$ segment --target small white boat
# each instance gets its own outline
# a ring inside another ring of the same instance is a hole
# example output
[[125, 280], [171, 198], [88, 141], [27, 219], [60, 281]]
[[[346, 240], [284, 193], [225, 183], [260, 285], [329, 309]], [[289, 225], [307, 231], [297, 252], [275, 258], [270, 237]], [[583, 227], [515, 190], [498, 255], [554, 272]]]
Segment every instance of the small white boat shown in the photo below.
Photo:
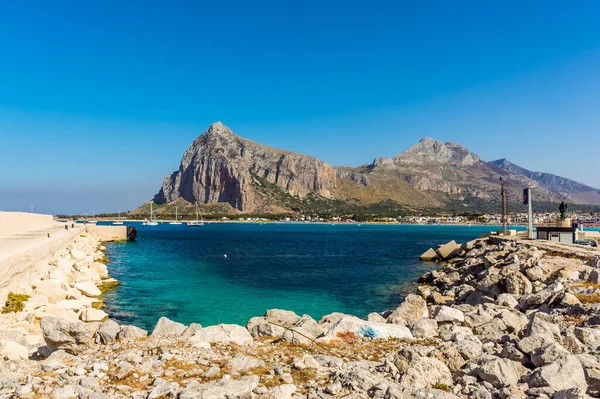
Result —
[[179, 222], [178, 219], [178, 215], [177, 213], [178, 211], [176, 206], [176, 216], [175, 221], [168, 223], [171, 225], [182, 225], [182, 222]]
[[187, 222], [187, 227], [199, 227], [204, 226], [204, 222], [202, 220], [198, 220], [198, 204], [196, 201], [196, 221]]
[[143, 223], [142, 224], [142, 225], [147, 226], [157, 226], [158, 224], [158, 222], [154, 221], [153, 218], [153, 206], [151, 201], [150, 208], [150, 220], [145, 219]]

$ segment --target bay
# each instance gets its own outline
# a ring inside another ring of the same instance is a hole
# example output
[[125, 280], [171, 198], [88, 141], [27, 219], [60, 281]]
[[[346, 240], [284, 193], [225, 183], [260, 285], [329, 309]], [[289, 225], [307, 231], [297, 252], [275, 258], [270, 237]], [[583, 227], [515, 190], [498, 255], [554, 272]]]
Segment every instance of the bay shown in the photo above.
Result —
[[136, 243], [108, 243], [109, 273], [122, 284], [104, 295], [105, 309], [116, 321], [151, 330], [161, 316], [187, 324], [194, 322], [209, 325], [224, 323], [245, 324], [252, 316], [260, 316], [269, 308], [289, 309], [299, 314], [308, 314], [317, 319], [326, 314], [336, 311], [364, 317], [371, 312], [380, 312], [397, 307], [405, 295], [415, 290], [418, 276], [439, 265], [419, 261], [419, 255], [429, 248], [453, 240], [462, 243], [499, 227], [493, 226], [393, 225], [296, 224], [209, 223], [197, 228], [175, 225], [144, 226], [134, 223], [139, 232]]

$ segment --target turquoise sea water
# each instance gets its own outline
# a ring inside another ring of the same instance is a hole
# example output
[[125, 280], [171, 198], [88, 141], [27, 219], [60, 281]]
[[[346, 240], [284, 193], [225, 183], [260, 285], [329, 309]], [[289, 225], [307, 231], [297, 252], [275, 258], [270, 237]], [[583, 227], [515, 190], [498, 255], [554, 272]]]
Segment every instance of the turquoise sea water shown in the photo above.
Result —
[[161, 315], [185, 323], [197, 322], [206, 325], [221, 323], [245, 324], [251, 317], [261, 315], [268, 309], [276, 308], [292, 310], [299, 314], [307, 313], [315, 318], [336, 311], [363, 317], [372, 312], [395, 308], [404, 296], [416, 287], [417, 277], [437, 265], [418, 261], [419, 255], [429, 248], [453, 239], [462, 243], [498, 227], [472, 226], [402, 225], [256, 224], [221, 223], [192, 228], [181, 225], [142, 226], [137, 223], [138, 242], [107, 244], [110, 274], [122, 283], [119, 287], [105, 294], [106, 310], [117, 321], [151, 329]]

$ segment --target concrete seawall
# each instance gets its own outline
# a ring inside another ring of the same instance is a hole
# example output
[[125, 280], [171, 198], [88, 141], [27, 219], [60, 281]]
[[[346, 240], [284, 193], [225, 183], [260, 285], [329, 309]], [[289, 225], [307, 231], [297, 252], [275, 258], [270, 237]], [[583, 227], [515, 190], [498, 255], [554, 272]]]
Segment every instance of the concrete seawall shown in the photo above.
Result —
[[[1, 219], [0, 224], [0, 237], [0, 307], [4, 303], [9, 292], [19, 293], [24, 292], [31, 286], [33, 281], [47, 274], [51, 266], [49, 262], [58, 254], [64, 251], [82, 232], [87, 231], [100, 241], [126, 240], [126, 226], [102, 226], [75, 224], [54, 222], [52, 216], [23, 213], [0, 212]], [[67, 224], [69, 229], [64, 229]]]
[[101, 241], [122, 241], [127, 239], [127, 228], [125, 225], [107, 226], [100, 226], [92, 224], [88, 224], [85, 228], [91, 234], [96, 238]]
[[30, 231], [40, 230], [52, 227], [54, 222], [52, 215], [37, 214], [18, 212], [0, 212], [0, 238], [1, 238]]
[[48, 263], [55, 254], [65, 250], [68, 244], [82, 233], [82, 227], [70, 228], [67, 232], [62, 225], [57, 225], [50, 228], [3, 238], [0, 242], [0, 303], [4, 303], [8, 292], [20, 292], [32, 285], [32, 281], [47, 273], [50, 267]]

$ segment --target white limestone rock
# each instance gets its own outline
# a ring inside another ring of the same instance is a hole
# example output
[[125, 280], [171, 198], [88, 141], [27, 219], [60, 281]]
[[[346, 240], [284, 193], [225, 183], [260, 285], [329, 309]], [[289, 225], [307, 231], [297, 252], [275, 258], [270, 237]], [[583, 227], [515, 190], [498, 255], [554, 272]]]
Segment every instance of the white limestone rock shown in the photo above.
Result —
[[429, 388], [435, 385], [445, 385], [450, 386], [452, 383], [452, 374], [446, 365], [438, 359], [426, 357], [418, 357], [411, 362], [410, 363], [408, 368], [403, 374], [400, 382], [400, 386], [414, 388]]
[[437, 306], [434, 310], [433, 314], [433, 318], [438, 322], [446, 322], [461, 323], [465, 321], [465, 317], [463, 312], [457, 309], [452, 308], [448, 306]]
[[495, 356], [491, 356], [484, 360], [477, 370], [477, 375], [484, 381], [488, 382], [497, 388], [500, 388], [514, 386], [518, 383], [521, 376], [526, 373], [526, 368], [521, 363], [507, 359], [500, 358]]
[[148, 335], [147, 331], [135, 326], [131, 325], [126, 325], [121, 327], [121, 328], [117, 335], [117, 340], [127, 340], [136, 339], [144, 337]]
[[101, 310], [92, 308], [84, 308], [81, 312], [80, 316], [80, 320], [84, 322], [101, 322], [105, 321], [108, 317], [107, 313]]
[[48, 347], [58, 349], [62, 349], [72, 353], [77, 353], [89, 346], [93, 336], [93, 332], [81, 321], [71, 321], [51, 316], [47, 316], [42, 319], [40, 323], [44, 339]]
[[258, 367], [262, 367], [265, 363], [261, 360], [254, 357], [241, 354], [237, 354], [237, 355], [233, 357], [231, 361], [231, 365], [232, 369], [241, 372], [248, 371]]
[[251, 376], [244, 376], [237, 380], [232, 380], [228, 378], [224, 378], [203, 384], [193, 381], [184, 388], [179, 395], [179, 399], [206, 399], [229, 398], [248, 398], [252, 397], [252, 391], [258, 386], [259, 380], [258, 376], [253, 375]]
[[240, 345], [245, 345], [254, 341], [248, 330], [238, 325], [232, 324], [221, 324], [214, 326], [206, 327], [199, 330], [195, 335], [189, 339], [193, 342], [206, 342], [210, 343], [221, 342], [233, 342]]
[[118, 323], [113, 320], [109, 319], [102, 323], [99, 328], [97, 332], [98, 341], [103, 344], [108, 344], [116, 340], [117, 336], [121, 329]]
[[29, 355], [28, 348], [16, 342], [12, 341], [4, 340], [0, 340], [0, 358], [6, 360], [23, 360], [28, 359]]
[[531, 388], [542, 388], [547, 387], [554, 392], [566, 389], [575, 388], [579, 388], [585, 392], [587, 389], [587, 384], [583, 368], [577, 357], [570, 355], [535, 370], [522, 379], [528, 383]]
[[322, 341], [327, 342], [332, 340], [339, 339], [340, 334], [351, 332], [360, 337], [366, 337], [375, 339], [386, 338], [413, 339], [413, 335], [407, 327], [399, 325], [384, 323], [378, 323], [370, 322], [353, 317], [342, 317], [323, 337], [318, 338], [318, 341]]
[[398, 308], [394, 310], [390, 316], [391, 317], [394, 315], [401, 317], [404, 321], [408, 322], [414, 320], [422, 318], [429, 318], [429, 313], [426, 301], [419, 296], [413, 294], [409, 294]]
[[186, 327], [184, 324], [173, 321], [165, 317], [161, 317], [158, 321], [153, 330], [151, 336], [181, 336], [186, 329]]
[[90, 281], [85, 281], [87, 282], [81, 282], [74, 284], [74, 288], [78, 289], [80, 291], [85, 295], [89, 297], [97, 297], [102, 295], [100, 294], [102, 294], [100, 290], [94, 283]]

